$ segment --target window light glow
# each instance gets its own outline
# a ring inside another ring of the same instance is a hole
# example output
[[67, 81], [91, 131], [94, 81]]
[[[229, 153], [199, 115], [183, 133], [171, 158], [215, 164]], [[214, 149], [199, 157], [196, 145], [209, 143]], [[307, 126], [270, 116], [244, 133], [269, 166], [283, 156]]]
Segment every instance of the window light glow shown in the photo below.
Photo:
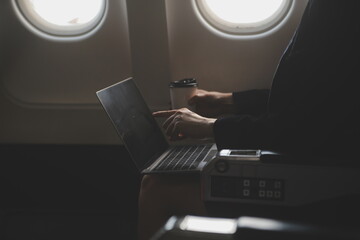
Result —
[[291, 4], [294, 0], [194, 0], [201, 16], [209, 26], [226, 33], [235, 34], [253, 34], [265, 32], [280, 23], [290, 8]]
[[[91, 30], [95, 29], [99, 26], [102, 19], [104, 19], [107, 0], [12, 0], [17, 2], [14, 7], [19, 9], [18, 13], [25, 18], [22, 18], [26, 26], [34, 32], [44, 37], [79, 36], [92, 32]], [[91, 34], [87, 34], [88, 37]]]
[[41, 18], [50, 23], [61, 26], [77, 25], [87, 23], [93, 20], [101, 11], [103, 3], [103, 0], [29, 0], [30, 3], [33, 9]]
[[276, 13], [283, 4], [284, 0], [220, 0], [206, 0], [205, 2], [213, 13], [222, 19], [228, 22], [235, 23], [254, 23], [263, 21], [272, 16]]

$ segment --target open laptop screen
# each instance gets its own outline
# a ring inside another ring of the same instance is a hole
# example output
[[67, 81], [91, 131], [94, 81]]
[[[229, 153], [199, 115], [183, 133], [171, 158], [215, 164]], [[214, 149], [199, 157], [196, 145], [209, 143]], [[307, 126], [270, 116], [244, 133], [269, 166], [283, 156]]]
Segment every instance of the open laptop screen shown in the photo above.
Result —
[[139, 90], [133, 80], [130, 78], [101, 90], [97, 92], [97, 95], [104, 108], [116, 129], [118, 134], [123, 141], [129, 153], [140, 171], [148, 167], [150, 161], [160, 156], [165, 151], [168, 146], [168, 144], [160, 128], [152, 115]]

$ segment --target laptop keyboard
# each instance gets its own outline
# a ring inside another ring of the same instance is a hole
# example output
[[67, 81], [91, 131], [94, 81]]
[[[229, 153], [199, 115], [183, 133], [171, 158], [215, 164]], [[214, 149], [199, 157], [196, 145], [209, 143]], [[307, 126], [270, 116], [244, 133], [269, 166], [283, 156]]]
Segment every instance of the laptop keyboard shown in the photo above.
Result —
[[154, 170], [158, 170], [162, 171], [167, 170], [189, 170], [197, 168], [200, 163], [205, 157], [209, 151], [212, 145], [198, 145], [196, 146], [177, 146], [173, 148]]

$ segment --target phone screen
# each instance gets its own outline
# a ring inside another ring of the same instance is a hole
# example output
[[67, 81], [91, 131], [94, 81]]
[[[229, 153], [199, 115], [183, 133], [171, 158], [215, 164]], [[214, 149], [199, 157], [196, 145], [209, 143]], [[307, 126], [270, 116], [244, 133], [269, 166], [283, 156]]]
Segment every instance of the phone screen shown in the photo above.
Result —
[[257, 150], [234, 150], [230, 152], [231, 157], [232, 156], [241, 155], [252, 156], [256, 156], [257, 154]]

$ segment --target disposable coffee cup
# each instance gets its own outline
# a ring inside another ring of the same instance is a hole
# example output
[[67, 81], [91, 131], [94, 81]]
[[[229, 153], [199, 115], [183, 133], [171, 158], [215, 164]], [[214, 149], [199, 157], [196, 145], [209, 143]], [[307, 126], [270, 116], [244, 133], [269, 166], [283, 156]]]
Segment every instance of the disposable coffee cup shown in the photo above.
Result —
[[169, 85], [170, 90], [171, 106], [172, 109], [187, 108], [194, 111], [193, 107], [188, 104], [189, 99], [193, 96], [195, 95], [198, 85], [195, 78], [186, 78], [181, 80], [172, 82]]

